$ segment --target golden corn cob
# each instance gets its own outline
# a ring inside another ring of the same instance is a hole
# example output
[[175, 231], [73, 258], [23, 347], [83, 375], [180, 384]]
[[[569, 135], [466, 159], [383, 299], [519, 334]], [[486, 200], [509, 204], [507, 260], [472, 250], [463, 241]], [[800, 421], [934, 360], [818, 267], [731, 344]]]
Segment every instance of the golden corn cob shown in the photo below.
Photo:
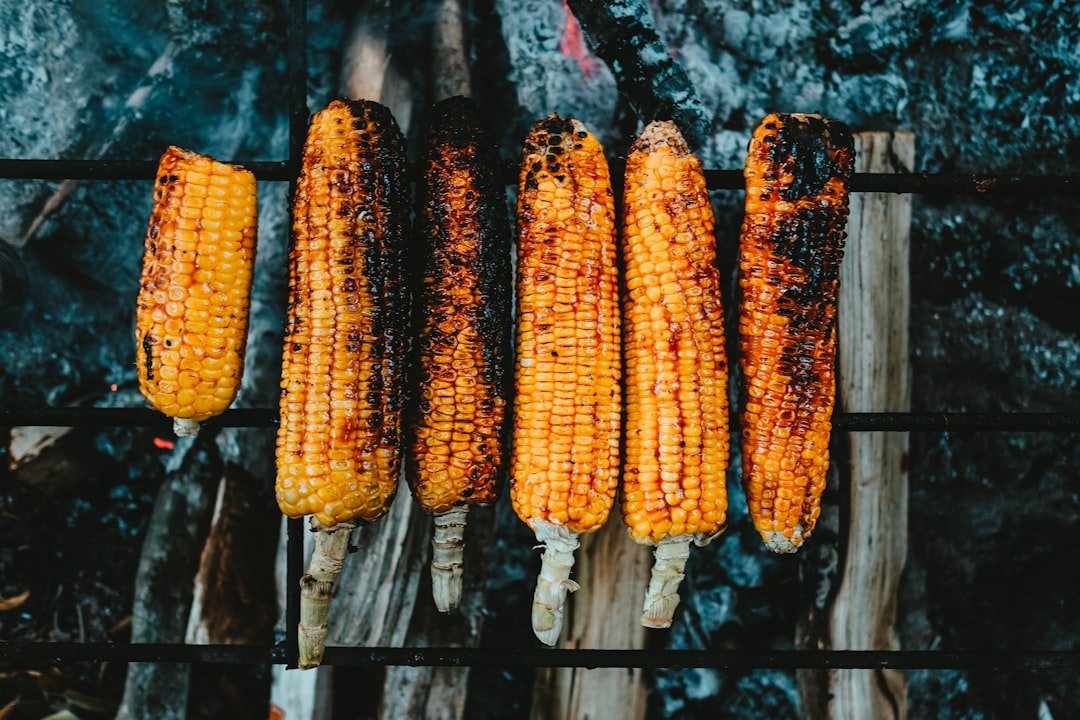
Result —
[[336, 100], [312, 118], [293, 204], [288, 315], [285, 330], [277, 453], [276, 497], [282, 512], [293, 518], [312, 514], [317, 546], [308, 574], [302, 579], [301, 666], [318, 665], [325, 641], [329, 596], [343, 559], [349, 534], [358, 522], [372, 522], [387, 511], [396, 492], [406, 352], [407, 298], [402, 258], [409, 212], [404, 138], [388, 109], [374, 102]]
[[726, 474], [729, 453], [727, 379], [723, 312], [713, 232], [714, 218], [702, 168], [673, 122], [660, 120], [649, 125], [631, 147], [624, 178], [623, 249], [627, 295], [624, 304], [624, 349], [626, 373], [626, 451], [622, 498], [623, 518], [636, 542], [656, 546], [654, 566], [640, 621], [647, 627], [670, 627], [692, 539], [702, 547], [723, 530], [727, 511]]
[[423, 509], [436, 516], [431, 569], [433, 597], [439, 611], [448, 612], [460, 602], [466, 514], [470, 505], [489, 505], [496, 500], [506, 452], [504, 429], [508, 392], [506, 367], [510, 320], [510, 260], [505, 195], [497, 152], [480, 129], [473, 102], [457, 96], [437, 104], [426, 135], [418, 195], [418, 236], [422, 273], [417, 294], [417, 325], [419, 329], [419, 384], [406, 467], [410, 488]]
[[740, 364], [743, 378], [742, 450], [743, 480], [752, 520], [770, 550], [783, 553], [795, 552], [815, 528], [829, 461], [829, 441], [835, 396], [836, 309], [839, 272], [848, 210], [848, 187], [854, 160], [853, 137], [843, 124], [814, 115], [774, 114], [765, 118], [752, 137], [746, 167], [746, 206], [740, 246], [739, 284], [742, 294], [739, 321]]
[[145, 244], [136, 320], [137, 364], [140, 389], [152, 406], [174, 419], [174, 431], [181, 436], [196, 434], [200, 423], [223, 412], [233, 401], [241, 382], [256, 239], [256, 183], [253, 174], [239, 166], [224, 163], [171, 145], [160, 158], [152, 212]]
[[541, 641], [552, 646], [559, 638], [566, 592], [577, 588], [569, 579], [579, 534], [597, 530], [607, 519], [617, 486], [620, 421], [620, 349], [614, 208], [608, 168], [599, 141], [578, 121], [553, 115], [537, 123], [525, 141], [518, 194], [517, 345], [510, 495], [516, 512], [545, 547], [532, 610], [533, 630]]

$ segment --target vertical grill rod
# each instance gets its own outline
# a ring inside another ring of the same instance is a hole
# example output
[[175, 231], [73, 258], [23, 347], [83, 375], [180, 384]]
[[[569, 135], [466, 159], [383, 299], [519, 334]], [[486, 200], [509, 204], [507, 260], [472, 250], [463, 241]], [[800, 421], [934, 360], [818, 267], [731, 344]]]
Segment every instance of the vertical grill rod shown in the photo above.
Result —
[[[295, 180], [301, 167], [303, 147], [309, 116], [307, 99], [306, 26], [307, 11], [306, 0], [288, 0], [287, 15], [287, 69], [289, 120], [289, 157], [288, 161], [290, 181], [289, 193], [290, 204], [296, 190]], [[298, 629], [300, 618], [300, 579], [303, 571], [304, 555], [304, 537], [303, 520], [290, 518], [287, 525], [285, 643], [287, 668], [297, 668], [299, 655], [298, 642]], [[291, 231], [288, 242], [292, 242]]]

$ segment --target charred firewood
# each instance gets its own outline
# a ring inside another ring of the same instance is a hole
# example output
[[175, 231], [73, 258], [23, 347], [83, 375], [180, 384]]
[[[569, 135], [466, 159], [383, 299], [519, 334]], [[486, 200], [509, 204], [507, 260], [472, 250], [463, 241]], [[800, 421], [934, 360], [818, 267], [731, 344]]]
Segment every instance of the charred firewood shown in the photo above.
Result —
[[647, 0], [568, 0], [568, 5], [578, 20], [591, 50], [608, 64], [616, 78], [619, 89], [629, 100], [631, 105], [643, 123], [659, 119], [670, 119], [676, 122], [685, 137], [693, 144], [699, 144], [709, 132], [711, 121], [697, 92], [683, 67], [670, 57], [667, 45], [659, 35]]

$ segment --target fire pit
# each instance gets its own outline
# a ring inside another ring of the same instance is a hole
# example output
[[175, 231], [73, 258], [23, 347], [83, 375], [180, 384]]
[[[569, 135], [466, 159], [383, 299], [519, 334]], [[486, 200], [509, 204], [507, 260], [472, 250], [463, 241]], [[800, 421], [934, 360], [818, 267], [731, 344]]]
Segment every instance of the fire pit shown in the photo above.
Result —
[[[837, 413], [837, 464], [844, 462], [844, 433], [912, 431], [908, 562], [896, 600], [900, 651], [809, 648], [795, 639], [817, 592], [829, 594], [840, 538], [820, 532], [817, 549], [792, 559], [766, 556], [746, 519], [735, 461], [729, 479], [732, 511], [727, 534], [691, 558], [683, 607], [671, 630], [654, 634], [637, 650], [594, 645], [540, 650], [532, 641], [526, 612], [536, 561], [529, 534], [503, 501], [474, 530], [488, 551], [462, 616], [444, 621], [424, 606], [425, 538], [412, 537], [407, 494], [397, 499], [393, 516], [357, 535], [356, 574], [371, 582], [392, 563], [382, 548], [401, 547], [382, 615], [398, 621], [326, 650], [327, 672], [303, 691], [352, 714], [423, 713], [429, 687], [451, 694], [452, 717], [502, 717], [545, 713], [536, 668], [644, 668], [649, 717], [789, 717], [806, 711], [814, 669], [905, 669], [908, 717], [1066, 716], [1078, 700], [1078, 598], [1061, 541], [1079, 527], [1075, 487], [1080, 376], [1077, 140], [1075, 31], [1080, 9], [1061, 3], [900, 3], [713, 2], [706, 0], [620, 2], [669, 54], [627, 68], [628, 37], [609, 31], [616, 19], [598, 3], [541, 0], [369, 3], [354, 17], [339, 4], [299, 0], [226, 4], [172, 0], [152, 9], [116, 0], [88, 10], [32, 2], [0, 9], [14, 41], [0, 52], [12, 74], [0, 74], [7, 139], [0, 141], [0, 300], [0, 449], [0, 717], [36, 717], [66, 706], [80, 717], [112, 717], [133, 677], [191, 694], [191, 717], [264, 716], [294, 676], [299, 579], [304, 567], [304, 525], [291, 520], [281, 532], [272, 496], [273, 444], [286, 267], [287, 183], [295, 178], [309, 114], [333, 97], [341, 58], [375, 54], [342, 84], [371, 94], [373, 83], [414, 139], [426, 107], [462, 75], [500, 139], [511, 182], [519, 144], [531, 122], [552, 111], [583, 118], [603, 140], [615, 175], [639, 122], [659, 112], [695, 125], [715, 207], [721, 270], [731, 279], [742, 209], [742, 157], [753, 124], [771, 110], [819, 111], [862, 128], [916, 132], [916, 173], [857, 173], [853, 192], [914, 193], [911, 271], [912, 412]], [[245, 164], [260, 179], [259, 249], [244, 387], [236, 405], [193, 442], [172, 437], [167, 420], [144, 407], [136, 389], [131, 329], [139, 255], [157, 152], [175, 141]], [[159, 640], [132, 639], [132, 608], [157, 602]], [[844, 520], [847, 487], [842, 478], [826, 499]], [[121, 715], [169, 717], [128, 699]], [[359, 683], [372, 699], [360, 708], [344, 693]], [[155, 542], [171, 551], [164, 559], [140, 547]], [[360, 628], [369, 615], [339, 618]]]

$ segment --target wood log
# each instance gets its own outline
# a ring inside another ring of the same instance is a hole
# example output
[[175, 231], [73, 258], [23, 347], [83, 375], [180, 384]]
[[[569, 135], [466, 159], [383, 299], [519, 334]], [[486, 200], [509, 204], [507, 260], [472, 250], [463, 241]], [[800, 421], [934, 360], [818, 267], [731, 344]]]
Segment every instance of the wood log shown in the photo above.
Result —
[[[906, 411], [910, 409], [909, 323], [910, 319], [909, 265], [911, 198], [906, 195], [865, 193], [852, 195], [846, 250], [841, 270], [838, 319], [839, 349], [838, 371], [840, 408], [845, 412]], [[897, 590], [907, 553], [908, 433], [850, 433], [848, 441], [847, 489], [850, 509], [845, 527], [840, 528], [841, 540], [836, 579], [823, 608], [818, 609], [818, 638], [805, 638], [819, 648], [846, 650], [889, 650], [899, 648], [895, 632]], [[842, 718], [904, 718], [906, 711], [906, 688], [902, 672], [894, 670], [830, 670], [823, 694], [804, 695], [809, 717]], [[865, 132], [856, 134], [856, 172], [911, 172], [914, 165], [914, 136], [910, 133]]]
[[436, 102], [449, 97], [471, 94], [471, 86], [466, 41], [465, 11], [460, 0], [438, 0], [435, 10], [435, 17], [432, 35], [434, 64], [432, 71], [433, 95], [432, 100]]
[[[452, 646], [475, 647], [480, 642], [485, 602], [484, 591], [489, 568], [496, 524], [494, 507], [470, 509], [465, 530], [463, 591], [461, 601], [456, 611], [448, 615], [438, 612], [432, 598], [431, 578], [427, 562], [433, 549], [425, 547], [421, 556], [425, 562], [419, 589], [405, 641], [407, 646]], [[384, 718], [424, 717], [430, 720], [458, 720], [464, 716], [470, 667], [417, 668], [394, 667], [387, 669], [378, 716]], [[432, 27], [433, 65], [431, 69], [433, 102], [457, 95], [471, 95], [471, 86], [465, 28], [465, 11], [461, 0], [438, 0]], [[432, 517], [417, 512], [429, 528], [425, 537], [430, 538]], [[415, 503], [410, 496], [399, 501]]]
[[568, 0], [568, 5], [579, 22], [591, 50], [607, 63], [616, 79], [621, 93], [625, 94], [643, 125], [658, 119], [670, 119], [676, 122], [684, 136], [694, 145], [700, 144], [710, 133], [712, 122], [701, 98], [682, 65], [673, 58], [657, 29], [648, 0]]
[[264, 492], [260, 491], [257, 480], [235, 465], [226, 465], [217, 493], [211, 527], [201, 554], [185, 641], [192, 644], [266, 644], [271, 642], [276, 611], [273, 582], [274, 556], [272, 550], [278, 531], [278, 512], [266, 506]]
[[[628, 535], [616, 508], [606, 524], [599, 532], [583, 535], [574, 570], [574, 579], [582, 587], [570, 598], [568, 615], [559, 644], [560, 648], [643, 649], [647, 631], [640, 623], [641, 610], [649, 581], [652, 562], [652, 548], [635, 543]], [[646, 709], [646, 690], [641, 669], [603, 668], [544, 668], [537, 671], [533, 697], [532, 720], [555, 720], [585, 718], [592, 720], [643, 720]]]
[[[215, 490], [222, 471], [212, 432], [197, 437], [178, 471], [169, 474], [159, 491], [141, 551], [135, 588], [131, 643], [183, 643], [191, 598], [191, 589], [213, 509]], [[191, 665], [175, 663], [130, 663], [128, 670], [123, 699], [116, 717], [120, 720], [183, 720], [186, 716]]]
[[378, 101], [390, 109], [406, 137], [413, 113], [414, 88], [394, 60], [391, 42], [394, 32], [394, 3], [389, 0], [371, 0], [359, 4], [351, 24], [351, 29], [344, 52], [341, 76], [341, 90], [348, 98]]
[[[457, 647], [476, 647], [479, 643], [483, 625], [483, 612], [486, 604], [484, 592], [492, 557], [496, 524], [495, 507], [479, 507], [471, 510], [466, 528], [465, 558], [462, 600], [456, 611], [446, 614], [438, 612], [432, 600], [430, 577], [425, 564], [413, 617], [405, 642], [408, 646]], [[457, 720], [464, 716], [470, 667], [428, 667], [424, 668], [394, 667], [387, 669], [378, 716], [385, 719], [421, 717], [431, 720]]]

